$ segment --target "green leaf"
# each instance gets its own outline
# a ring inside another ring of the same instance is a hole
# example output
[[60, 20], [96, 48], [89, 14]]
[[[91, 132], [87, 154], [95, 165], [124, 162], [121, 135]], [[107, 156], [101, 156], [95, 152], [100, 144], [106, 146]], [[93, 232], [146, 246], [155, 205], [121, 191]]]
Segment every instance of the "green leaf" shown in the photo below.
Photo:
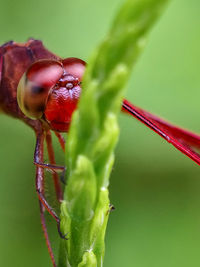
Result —
[[167, 0], [128, 0], [123, 5], [116, 17], [110, 31], [105, 39], [95, 51], [89, 61], [84, 77], [82, 93], [78, 109], [74, 114], [66, 146], [67, 168], [67, 176], [68, 182], [65, 191], [64, 200], [61, 206], [61, 228], [63, 233], [68, 233], [69, 240], [61, 240], [60, 259], [59, 266], [84, 267], [103, 266], [105, 232], [109, 214], [109, 194], [108, 189], [109, 181], [109, 177], [114, 161], [114, 151], [118, 138], [119, 132], [117, 120], [117, 114], [119, 113], [125, 86], [128, 80], [132, 67], [144, 46], [146, 35], [155, 20], [161, 12]]

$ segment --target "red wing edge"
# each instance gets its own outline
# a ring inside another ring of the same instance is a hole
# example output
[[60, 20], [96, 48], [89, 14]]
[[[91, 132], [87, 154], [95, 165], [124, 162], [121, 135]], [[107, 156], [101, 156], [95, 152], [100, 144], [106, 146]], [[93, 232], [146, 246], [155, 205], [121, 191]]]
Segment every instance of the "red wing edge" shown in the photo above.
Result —
[[128, 101], [124, 99], [122, 106], [122, 111], [123, 111], [131, 115], [140, 121], [148, 127], [158, 134], [168, 142], [170, 143], [180, 151], [191, 159], [199, 165], [200, 165], [200, 154], [199, 154], [193, 150], [196, 149], [200, 149], [200, 135], [195, 134], [187, 130], [178, 127], [173, 125], [154, 115], [142, 109], [135, 106]]

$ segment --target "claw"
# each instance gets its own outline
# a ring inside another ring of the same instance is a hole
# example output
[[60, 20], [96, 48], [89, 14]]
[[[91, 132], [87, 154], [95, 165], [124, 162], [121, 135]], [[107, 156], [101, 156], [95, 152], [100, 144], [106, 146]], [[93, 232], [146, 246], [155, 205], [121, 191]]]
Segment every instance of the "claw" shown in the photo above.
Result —
[[67, 236], [69, 233], [64, 234], [61, 232], [60, 225], [60, 220], [57, 225], [58, 231], [59, 234], [62, 239], [67, 240], [70, 238], [67, 238]]
[[108, 215], [110, 212], [115, 210], [115, 209], [114, 205], [110, 204], [109, 203], [109, 208], [106, 214]]
[[66, 174], [66, 167], [65, 170], [64, 169], [60, 176], [60, 181], [65, 185], [66, 185], [65, 172]]

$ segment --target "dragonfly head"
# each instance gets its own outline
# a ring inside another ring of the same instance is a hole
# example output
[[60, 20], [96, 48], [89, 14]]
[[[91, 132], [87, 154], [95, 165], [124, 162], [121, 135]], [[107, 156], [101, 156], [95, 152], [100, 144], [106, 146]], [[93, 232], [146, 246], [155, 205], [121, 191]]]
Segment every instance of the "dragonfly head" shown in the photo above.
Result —
[[81, 92], [81, 84], [82, 78], [85, 68], [85, 62], [77, 58], [68, 58], [60, 61], [50, 60], [40, 60], [31, 65], [24, 75], [22, 76], [17, 89], [17, 98], [19, 106], [23, 113], [28, 117], [34, 119], [40, 119], [46, 122], [52, 130], [63, 132], [67, 132], [71, 121], [72, 114], [76, 108]]

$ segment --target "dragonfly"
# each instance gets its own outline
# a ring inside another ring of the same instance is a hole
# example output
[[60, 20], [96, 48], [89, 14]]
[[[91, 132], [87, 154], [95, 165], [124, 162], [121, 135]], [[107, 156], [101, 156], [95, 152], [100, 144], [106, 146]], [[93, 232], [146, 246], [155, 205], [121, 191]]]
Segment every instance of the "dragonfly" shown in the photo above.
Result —
[[[45, 197], [45, 178], [44, 169], [51, 171], [58, 203], [62, 201], [63, 197], [60, 181], [59, 174], [65, 172], [65, 166], [56, 164], [54, 150], [52, 142], [52, 131], [55, 134], [63, 151], [65, 150], [65, 141], [62, 134], [69, 131], [72, 115], [76, 109], [80, 98], [82, 89], [81, 86], [82, 79], [86, 66], [86, 62], [78, 58], [71, 57], [63, 59], [48, 50], [40, 40], [30, 39], [25, 43], [18, 43], [11, 41], [0, 46], [0, 111], [6, 114], [22, 121], [34, 130], [36, 137], [36, 143], [34, 155], [34, 162], [36, 169], [35, 183], [39, 202], [41, 223], [47, 246], [53, 266], [56, 267], [56, 262], [49, 238], [44, 213], [46, 209], [57, 223], [58, 231], [61, 237], [67, 239], [67, 238], [60, 230], [60, 219]], [[200, 165], [200, 154], [197, 152], [200, 147], [200, 135], [194, 133], [176, 126], [165, 120], [145, 110], [134, 105], [124, 98], [121, 109], [123, 112], [130, 115], [141, 122], [199, 165]], [[46, 143], [49, 160], [49, 164], [44, 162], [44, 143]]]

